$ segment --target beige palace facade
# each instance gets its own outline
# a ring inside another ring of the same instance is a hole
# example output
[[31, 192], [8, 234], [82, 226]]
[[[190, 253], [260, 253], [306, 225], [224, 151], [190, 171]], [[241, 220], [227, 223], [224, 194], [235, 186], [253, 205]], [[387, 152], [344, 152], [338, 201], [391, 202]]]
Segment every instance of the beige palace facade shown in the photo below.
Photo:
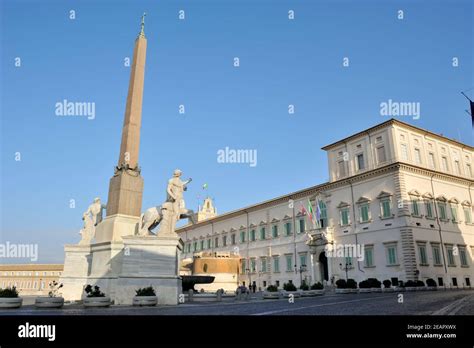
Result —
[[[177, 231], [185, 243], [182, 258], [188, 259], [201, 252], [227, 252], [240, 256], [237, 283], [254, 284], [261, 289], [273, 283], [280, 287], [286, 282], [292, 282], [298, 286], [303, 279], [310, 283], [319, 281], [329, 284], [340, 278], [353, 278], [358, 282], [368, 278], [389, 279], [393, 282], [433, 278], [439, 286], [456, 287], [470, 286], [474, 275], [473, 269], [474, 247], [473, 200], [474, 193], [473, 147], [397, 120], [392, 119], [324, 147], [328, 157], [329, 181], [306, 189], [184, 226]], [[315, 212], [319, 204], [320, 220], [314, 224], [300, 207], [304, 206], [309, 211], [308, 200]], [[361, 253], [355, 256], [346, 248], [344, 254], [331, 253], [339, 246], [356, 246]]]
[[50, 290], [49, 284], [54, 281], [58, 282], [60, 276], [63, 271], [63, 264], [4, 264], [0, 266], [0, 288], [3, 288], [15, 286], [21, 295], [47, 295]]

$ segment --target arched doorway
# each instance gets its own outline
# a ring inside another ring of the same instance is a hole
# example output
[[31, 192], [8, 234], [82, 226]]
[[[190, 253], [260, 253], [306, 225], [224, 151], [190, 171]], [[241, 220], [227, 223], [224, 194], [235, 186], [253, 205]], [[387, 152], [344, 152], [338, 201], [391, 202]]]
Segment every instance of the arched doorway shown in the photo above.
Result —
[[320, 265], [321, 279], [323, 279], [327, 281], [329, 280], [328, 271], [328, 261], [324, 251], [320, 253], [319, 258]]

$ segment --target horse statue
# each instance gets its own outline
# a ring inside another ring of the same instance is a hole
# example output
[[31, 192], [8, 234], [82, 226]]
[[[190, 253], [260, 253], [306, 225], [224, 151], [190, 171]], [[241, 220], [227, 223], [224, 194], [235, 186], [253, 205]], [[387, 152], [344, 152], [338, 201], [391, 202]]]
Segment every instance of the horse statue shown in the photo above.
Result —
[[152, 207], [146, 210], [145, 213], [141, 214], [138, 235], [142, 236], [153, 235], [152, 230], [160, 224], [159, 234], [173, 234], [178, 220], [187, 218], [191, 223], [195, 224], [195, 215], [193, 210], [186, 209], [183, 197], [183, 192], [187, 190], [187, 185], [193, 180], [191, 179], [184, 182], [180, 179], [182, 172], [178, 169], [173, 172], [173, 177], [168, 181], [166, 202], [159, 206]]

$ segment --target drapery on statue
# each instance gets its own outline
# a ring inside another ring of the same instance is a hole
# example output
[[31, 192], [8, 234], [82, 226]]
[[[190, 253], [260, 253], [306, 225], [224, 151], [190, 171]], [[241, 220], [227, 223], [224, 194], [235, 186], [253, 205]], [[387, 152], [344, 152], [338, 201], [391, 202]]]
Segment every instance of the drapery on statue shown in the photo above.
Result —
[[82, 238], [79, 244], [82, 245], [90, 244], [95, 235], [95, 226], [102, 221], [102, 213], [105, 206], [101, 203], [100, 198], [95, 198], [93, 202], [83, 214], [84, 227], [80, 232]]
[[160, 206], [152, 207], [146, 210], [141, 216], [138, 234], [141, 236], [153, 235], [152, 231], [156, 226], [160, 225], [158, 233], [165, 235], [172, 235], [175, 231], [176, 224], [180, 219], [187, 218], [194, 224], [194, 210], [186, 209], [183, 194], [187, 189], [187, 185], [193, 180], [191, 178], [186, 181], [182, 181], [180, 178], [182, 174], [181, 170], [177, 169], [173, 172], [173, 176], [168, 182], [166, 193], [166, 201]]

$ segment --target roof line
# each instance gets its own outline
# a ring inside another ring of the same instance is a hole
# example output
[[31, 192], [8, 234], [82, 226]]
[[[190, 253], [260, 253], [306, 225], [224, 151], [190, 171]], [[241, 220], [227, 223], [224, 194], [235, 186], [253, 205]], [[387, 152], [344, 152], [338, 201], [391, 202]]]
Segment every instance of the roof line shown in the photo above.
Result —
[[385, 126], [394, 124], [415, 130], [423, 132], [425, 135], [429, 135], [434, 137], [457, 145], [463, 148], [467, 148], [474, 151], [474, 147], [456, 140], [445, 137], [430, 131], [413, 125], [393, 118], [390, 119], [375, 125], [367, 129], [347, 137], [325, 146], [321, 148], [321, 149], [326, 151], [351, 139], [353, 139], [372, 131]]

